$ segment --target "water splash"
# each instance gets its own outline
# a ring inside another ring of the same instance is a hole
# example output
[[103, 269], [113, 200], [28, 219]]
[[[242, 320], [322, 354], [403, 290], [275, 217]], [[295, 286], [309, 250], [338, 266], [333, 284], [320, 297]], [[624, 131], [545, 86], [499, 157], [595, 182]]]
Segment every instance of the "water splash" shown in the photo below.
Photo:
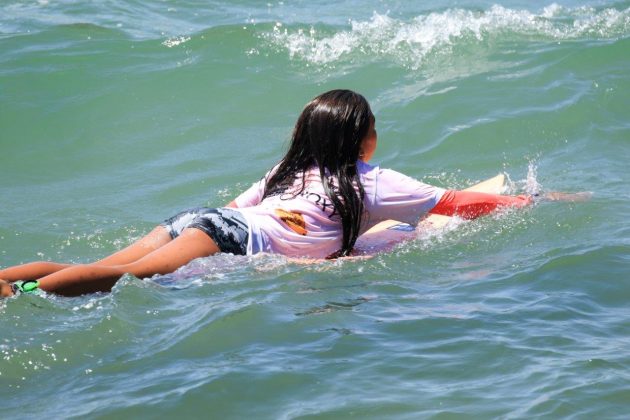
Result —
[[301, 60], [309, 63], [323, 65], [331, 64], [357, 56], [393, 59], [404, 66], [418, 68], [430, 54], [447, 53], [455, 47], [481, 43], [495, 38], [506, 39], [523, 37], [557, 41], [582, 38], [607, 39], [627, 35], [630, 31], [630, 8], [619, 10], [611, 8], [599, 10], [590, 7], [568, 8], [553, 4], [538, 13], [495, 5], [485, 11], [474, 11], [462, 9], [453, 9], [418, 16], [410, 20], [396, 19], [375, 12], [369, 21], [350, 21], [351, 28], [339, 30], [311, 26], [310, 28], [289, 28], [277, 23], [272, 30], [261, 34], [261, 38], [280, 50], [286, 50], [292, 60]]
[[539, 195], [542, 188], [541, 184], [537, 180], [537, 166], [534, 161], [530, 161], [528, 165], [528, 170], [527, 175], [525, 181], [524, 189], [527, 194], [532, 195]]
[[175, 36], [177, 37], [173, 37], [169, 38], [162, 42], [162, 45], [167, 46], [165, 47], [171, 48], [175, 47], [188, 41], [192, 38], [188, 36]]

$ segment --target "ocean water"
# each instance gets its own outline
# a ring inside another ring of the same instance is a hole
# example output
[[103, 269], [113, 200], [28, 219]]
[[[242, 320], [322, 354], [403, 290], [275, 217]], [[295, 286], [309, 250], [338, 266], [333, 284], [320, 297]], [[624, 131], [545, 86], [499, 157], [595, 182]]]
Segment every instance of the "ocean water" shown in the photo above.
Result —
[[592, 191], [593, 199], [583, 203], [547, 203], [450, 226], [368, 260], [296, 264], [277, 256], [242, 257], [222, 255], [195, 261], [173, 274], [144, 280], [126, 276], [109, 293], [78, 297], [24, 296], [0, 301], [0, 418], [298, 418], [336, 419], [341, 418], [627, 418], [630, 408], [630, 45], [630, 1], [341, 1], [137, 1], [3, 0], [0, 9], [0, 268], [33, 260], [89, 262], [129, 244], [176, 211], [196, 205], [222, 206], [258, 179], [283, 155], [294, 122], [307, 100], [329, 88], [352, 88], [366, 95], [375, 111], [380, 140], [374, 161], [441, 187], [461, 188], [504, 171], [509, 177], [508, 193]]

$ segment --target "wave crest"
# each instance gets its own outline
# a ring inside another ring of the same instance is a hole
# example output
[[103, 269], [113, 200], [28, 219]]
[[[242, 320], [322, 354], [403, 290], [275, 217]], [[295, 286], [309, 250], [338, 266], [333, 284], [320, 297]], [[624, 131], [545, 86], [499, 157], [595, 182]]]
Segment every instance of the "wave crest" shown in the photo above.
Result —
[[456, 45], [487, 40], [493, 37], [538, 39], [543, 40], [568, 40], [584, 38], [606, 39], [628, 35], [630, 31], [630, 8], [621, 11], [610, 8], [598, 11], [591, 7], [568, 8], [554, 4], [546, 7], [539, 14], [524, 10], [515, 10], [496, 5], [485, 11], [474, 11], [462, 9], [450, 9], [418, 16], [410, 20], [397, 19], [375, 12], [369, 21], [350, 21], [351, 29], [336, 31], [327, 27], [288, 28], [278, 23], [269, 31], [262, 33], [260, 37], [281, 50], [286, 50], [291, 58], [315, 64], [331, 64], [353, 55], [392, 58], [403, 64], [418, 67], [429, 54], [446, 50]]

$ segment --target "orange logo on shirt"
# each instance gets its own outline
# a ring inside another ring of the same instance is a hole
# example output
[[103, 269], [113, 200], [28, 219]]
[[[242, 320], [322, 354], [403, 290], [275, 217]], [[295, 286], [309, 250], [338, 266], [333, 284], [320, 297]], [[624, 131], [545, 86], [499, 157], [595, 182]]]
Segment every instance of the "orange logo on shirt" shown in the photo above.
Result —
[[293, 212], [289, 212], [285, 210], [281, 209], [275, 209], [276, 215], [285, 223], [296, 233], [304, 236], [307, 234], [306, 225], [303, 217], [301, 213]]

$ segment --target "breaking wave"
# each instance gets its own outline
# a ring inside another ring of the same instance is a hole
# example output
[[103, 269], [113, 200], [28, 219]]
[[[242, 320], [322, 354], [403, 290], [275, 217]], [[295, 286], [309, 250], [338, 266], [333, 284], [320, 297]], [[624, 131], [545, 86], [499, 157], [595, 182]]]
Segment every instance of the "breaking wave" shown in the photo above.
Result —
[[429, 54], [449, 51], [454, 46], [485, 42], [525, 38], [543, 41], [571, 40], [584, 38], [607, 39], [627, 36], [630, 31], [630, 7], [623, 10], [608, 8], [600, 10], [590, 7], [568, 8], [553, 3], [538, 13], [522, 10], [511, 9], [495, 5], [484, 11], [453, 9], [417, 16], [411, 19], [397, 19], [384, 14], [374, 13], [369, 21], [350, 21], [350, 29], [339, 29], [323, 26], [299, 27], [295, 26], [287, 27], [278, 21], [271, 30], [259, 36], [278, 50], [288, 52], [291, 59], [300, 60], [315, 64], [330, 64], [356, 56], [371, 56], [379, 58], [392, 58], [397, 62], [413, 68], [418, 67]]

